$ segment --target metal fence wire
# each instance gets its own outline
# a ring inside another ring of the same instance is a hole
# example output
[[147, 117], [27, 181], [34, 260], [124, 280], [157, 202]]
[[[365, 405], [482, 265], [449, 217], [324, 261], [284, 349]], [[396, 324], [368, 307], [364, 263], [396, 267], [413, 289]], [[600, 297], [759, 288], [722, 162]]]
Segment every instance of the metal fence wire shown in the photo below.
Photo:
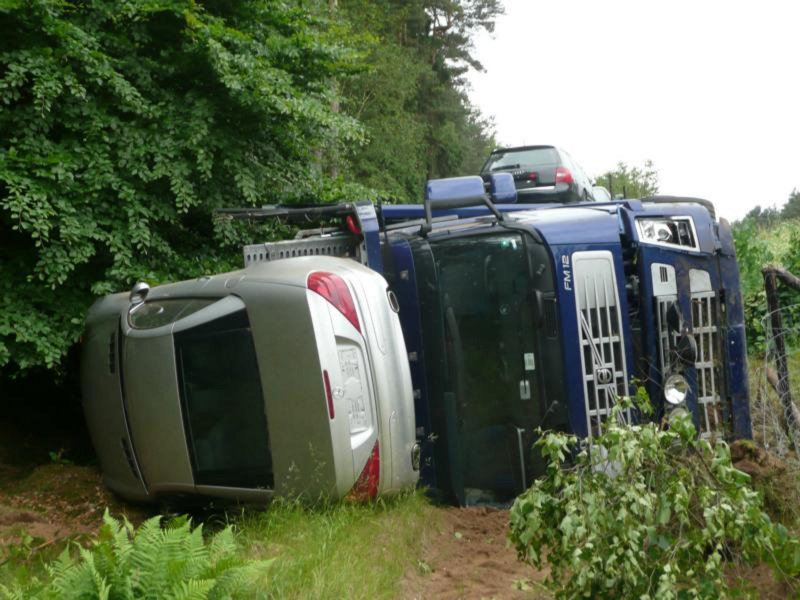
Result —
[[797, 405], [800, 400], [800, 322], [797, 318], [800, 313], [800, 304], [794, 304], [768, 311], [761, 323], [765, 338], [765, 352], [763, 357], [751, 372], [751, 415], [754, 439], [761, 446], [785, 460], [800, 463], [800, 410]]

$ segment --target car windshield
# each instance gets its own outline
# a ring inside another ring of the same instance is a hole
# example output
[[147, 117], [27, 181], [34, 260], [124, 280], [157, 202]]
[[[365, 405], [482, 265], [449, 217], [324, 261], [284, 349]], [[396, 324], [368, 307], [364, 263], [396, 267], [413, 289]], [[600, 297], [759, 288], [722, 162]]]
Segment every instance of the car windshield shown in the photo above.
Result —
[[553, 148], [546, 147], [544, 148], [536, 148], [504, 151], [500, 151], [492, 154], [484, 169], [484, 173], [506, 169], [510, 169], [526, 167], [535, 167], [556, 166], [558, 163], [558, 158], [557, 151]]

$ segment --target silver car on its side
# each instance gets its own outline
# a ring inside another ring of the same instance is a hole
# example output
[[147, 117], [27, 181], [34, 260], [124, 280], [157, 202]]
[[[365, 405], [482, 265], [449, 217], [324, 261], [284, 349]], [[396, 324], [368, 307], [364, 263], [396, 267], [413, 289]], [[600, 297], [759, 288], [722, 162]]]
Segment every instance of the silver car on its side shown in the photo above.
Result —
[[416, 485], [420, 452], [415, 439], [413, 395], [406, 351], [397, 313], [398, 304], [382, 276], [352, 260], [317, 256], [254, 264], [244, 270], [155, 287], [138, 284], [131, 293], [109, 295], [94, 303], [87, 316], [81, 371], [84, 411], [107, 486], [125, 498], [137, 501], [155, 501], [202, 496], [263, 503], [276, 495], [335, 498], [368, 498]]

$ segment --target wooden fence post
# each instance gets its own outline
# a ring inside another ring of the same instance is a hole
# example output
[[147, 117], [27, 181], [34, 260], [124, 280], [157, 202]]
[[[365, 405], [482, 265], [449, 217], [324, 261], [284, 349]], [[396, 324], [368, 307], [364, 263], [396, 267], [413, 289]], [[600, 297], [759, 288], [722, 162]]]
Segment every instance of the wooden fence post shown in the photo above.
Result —
[[778, 278], [791, 287], [800, 290], [800, 279], [780, 267], [767, 266], [762, 269], [764, 278], [766, 295], [774, 345], [773, 349], [775, 357], [777, 376], [777, 383], [776, 387], [784, 413], [788, 434], [794, 445], [796, 450], [800, 455], [800, 448], [798, 448], [798, 423], [796, 417], [790, 388], [788, 362], [787, 360], [783, 325], [777, 286]]

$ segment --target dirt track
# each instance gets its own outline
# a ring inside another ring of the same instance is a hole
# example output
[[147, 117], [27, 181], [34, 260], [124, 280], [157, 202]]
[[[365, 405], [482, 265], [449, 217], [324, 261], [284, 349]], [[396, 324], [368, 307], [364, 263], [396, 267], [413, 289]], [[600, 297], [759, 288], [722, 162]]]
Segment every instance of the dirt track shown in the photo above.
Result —
[[541, 584], [547, 574], [517, 560], [516, 553], [507, 543], [508, 511], [484, 507], [440, 509], [439, 527], [432, 527], [424, 541], [423, 560], [406, 575], [401, 594], [403, 598], [424, 600], [433, 599], [443, 600], [493, 598], [498, 600], [522, 598], [548, 598], [552, 597]]

